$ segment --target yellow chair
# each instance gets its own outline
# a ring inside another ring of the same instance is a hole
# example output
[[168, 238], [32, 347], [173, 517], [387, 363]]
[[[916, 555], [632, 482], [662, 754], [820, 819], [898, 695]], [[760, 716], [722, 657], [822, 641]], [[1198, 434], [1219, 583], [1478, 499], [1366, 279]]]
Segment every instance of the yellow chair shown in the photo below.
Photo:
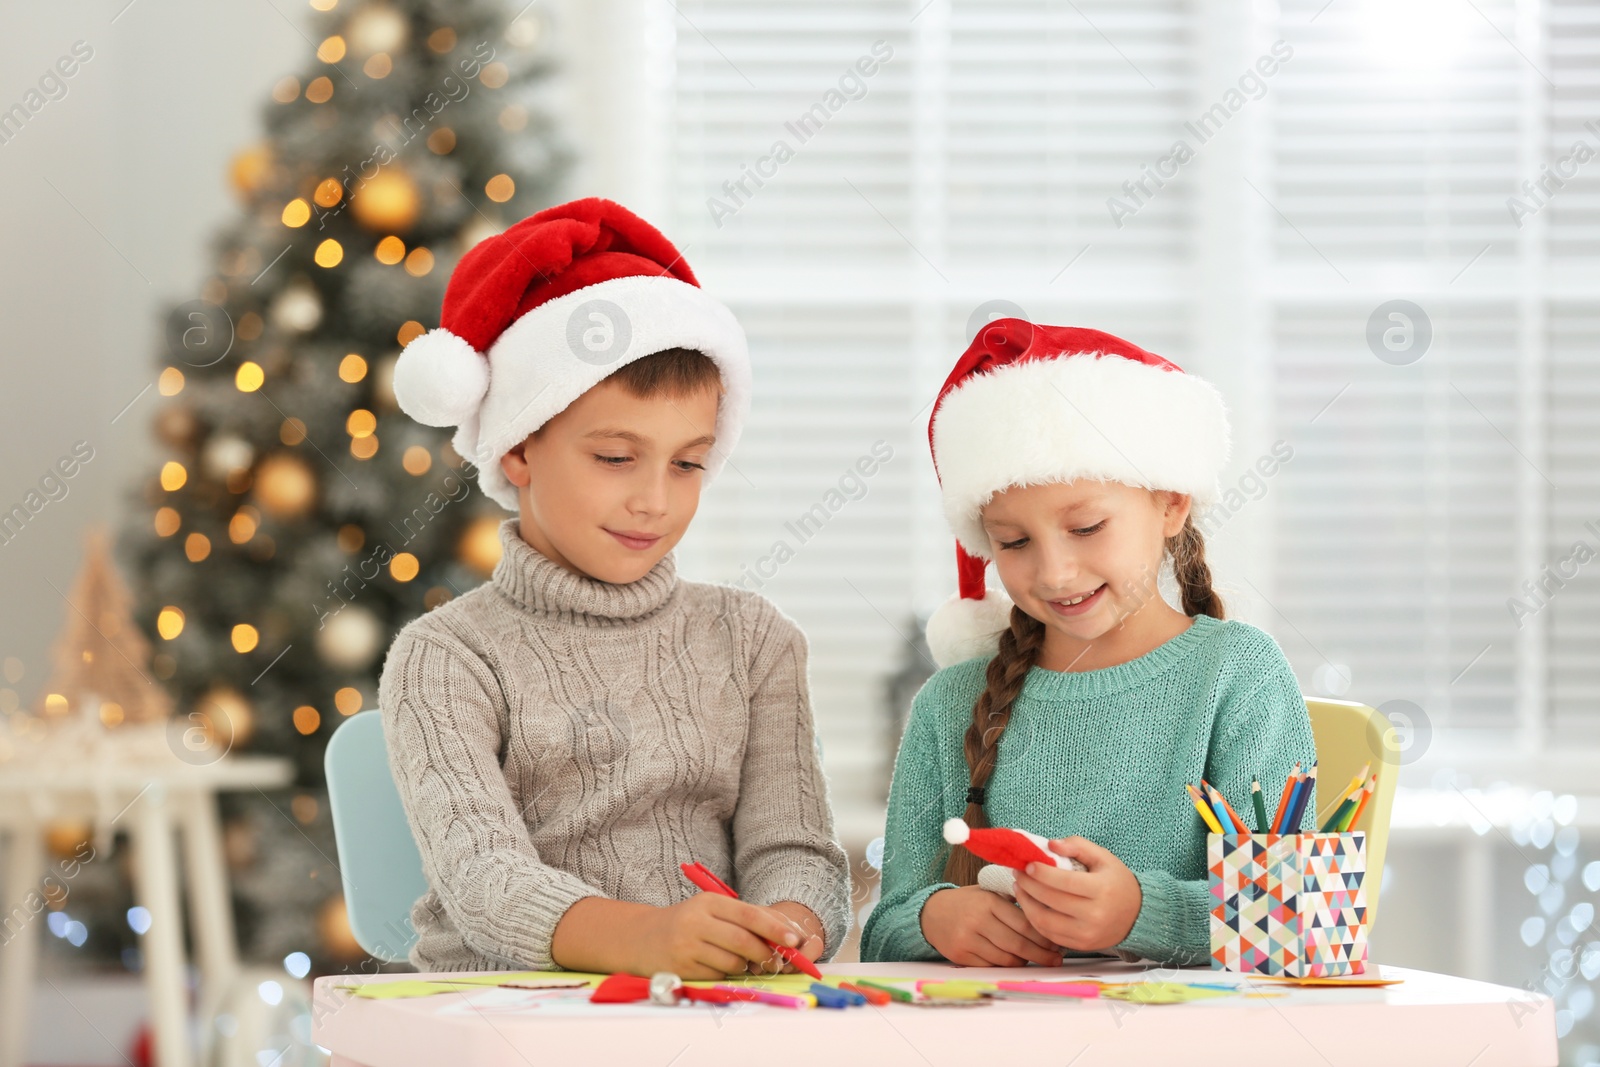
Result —
[[1381, 711], [1359, 703], [1333, 700], [1307, 699], [1318, 763], [1318, 800], [1323, 809], [1317, 812], [1313, 826], [1318, 828], [1333, 813], [1337, 796], [1369, 761], [1377, 777], [1376, 791], [1351, 829], [1366, 831], [1367, 872], [1363, 882], [1366, 894], [1369, 939], [1375, 926], [1393, 800], [1400, 767], [1401, 748], [1398, 734]]

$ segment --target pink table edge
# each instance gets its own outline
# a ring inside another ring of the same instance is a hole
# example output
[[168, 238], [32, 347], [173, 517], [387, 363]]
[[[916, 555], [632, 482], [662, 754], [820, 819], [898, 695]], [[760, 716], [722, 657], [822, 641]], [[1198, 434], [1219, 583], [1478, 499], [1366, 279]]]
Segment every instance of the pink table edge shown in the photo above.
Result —
[[[1275, 999], [1222, 998], [1188, 1004], [1139, 1006], [1111, 1001], [1005, 1002], [976, 1009], [920, 1009], [902, 1005], [834, 1011], [792, 1011], [749, 1005], [718, 1013], [694, 1006], [664, 1010], [661, 1019], [620, 1016], [596, 1030], [591, 1019], [564, 1017], [438, 1015], [454, 995], [384, 1001], [355, 999], [335, 986], [355, 982], [454, 977], [449, 975], [324, 976], [314, 983], [313, 1040], [333, 1053], [332, 1067], [429, 1067], [441, 1063], [512, 1067], [558, 1063], [625, 1063], [633, 1067], [746, 1067], [757, 1057], [770, 1060], [777, 1050], [794, 1049], [795, 1059], [869, 1063], [876, 1067], [966, 1067], [1001, 1056], [1049, 1054], [1050, 1062], [1082, 1067], [1287, 1061], [1355, 1067], [1411, 1067], [1426, 1063], [1464, 1067], [1554, 1067], [1558, 1062], [1553, 1001], [1531, 991], [1386, 965], [1384, 976], [1405, 978], [1404, 984], [1376, 989], [1299, 990]], [[1054, 968], [986, 969], [939, 963], [821, 964], [824, 974], [1001, 980], [1069, 980], [1087, 975], [1200, 981], [1237, 979], [1220, 971], [1147, 968], [1107, 960]]]

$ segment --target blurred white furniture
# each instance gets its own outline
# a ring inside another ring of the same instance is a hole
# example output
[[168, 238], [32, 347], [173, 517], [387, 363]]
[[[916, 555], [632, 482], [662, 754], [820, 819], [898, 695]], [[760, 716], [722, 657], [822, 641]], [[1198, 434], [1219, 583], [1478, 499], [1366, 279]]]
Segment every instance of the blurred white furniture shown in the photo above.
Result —
[[[8, 915], [41, 887], [47, 868], [43, 841], [46, 825], [60, 820], [90, 819], [111, 805], [112, 823], [129, 831], [135, 855], [134, 898], [150, 913], [151, 925], [141, 939], [157, 1067], [189, 1067], [192, 1057], [188, 1038], [186, 969], [177, 838], [181, 832], [191, 923], [202, 977], [201, 1017], [231, 985], [239, 966], [217, 811], [218, 792], [279, 788], [292, 781], [292, 768], [286, 760], [260, 757], [223, 758], [205, 765], [190, 765], [175, 757], [169, 766], [102, 766], [30, 768], [11, 763], [0, 769], [0, 830], [7, 839], [0, 885]], [[0, 1067], [22, 1067], [29, 1012], [33, 1002], [44, 914], [31, 915], [21, 931], [0, 949]], [[97, 849], [93, 863], [109, 859]]]

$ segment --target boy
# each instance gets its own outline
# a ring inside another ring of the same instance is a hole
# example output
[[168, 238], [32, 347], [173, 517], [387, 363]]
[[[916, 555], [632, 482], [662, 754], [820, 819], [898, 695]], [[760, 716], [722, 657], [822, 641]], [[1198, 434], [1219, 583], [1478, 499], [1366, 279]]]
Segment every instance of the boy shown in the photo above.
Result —
[[[769, 601], [737, 589], [678, 580], [671, 552], [695, 515], [702, 481], [714, 475], [737, 438], [750, 400], [745, 336], [730, 312], [703, 292], [670, 242], [618, 204], [590, 198], [537, 213], [467, 252], [444, 293], [442, 327], [410, 342], [395, 368], [395, 397], [407, 414], [430, 425], [456, 425], [455, 448], [475, 460], [483, 492], [517, 514], [500, 527], [504, 555], [488, 583], [406, 625], [388, 652], [378, 692], [393, 770], [431, 886], [411, 912], [419, 937], [410, 961], [421, 970], [549, 968], [707, 978], [793, 969], [767, 943], [788, 944], [814, 960], [836, 953], [850, 922], [848, 861], [835, 836], [809, 708], [803, 636]], [[679, 868], [698, 860], [732, 885], [740, 900], [697, 891]]]

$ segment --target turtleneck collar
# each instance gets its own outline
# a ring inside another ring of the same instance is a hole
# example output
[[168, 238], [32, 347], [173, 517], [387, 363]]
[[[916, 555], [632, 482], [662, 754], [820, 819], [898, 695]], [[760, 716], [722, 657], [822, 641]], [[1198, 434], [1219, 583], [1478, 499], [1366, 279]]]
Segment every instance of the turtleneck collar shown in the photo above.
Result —
[[567, 624], [597, 628], [619, 627], [639, 623], [655, 614], [671, 600], [677, 588], [675, 560], [670, 552], [642, 577], [630, 583], [616, 584], [572, 573], [536, 550], [521, 537], [519, 519], [511, 516], [498, 528], [504, 554], [491, 575], [491, 583], [508, 598], [530, 612]]

